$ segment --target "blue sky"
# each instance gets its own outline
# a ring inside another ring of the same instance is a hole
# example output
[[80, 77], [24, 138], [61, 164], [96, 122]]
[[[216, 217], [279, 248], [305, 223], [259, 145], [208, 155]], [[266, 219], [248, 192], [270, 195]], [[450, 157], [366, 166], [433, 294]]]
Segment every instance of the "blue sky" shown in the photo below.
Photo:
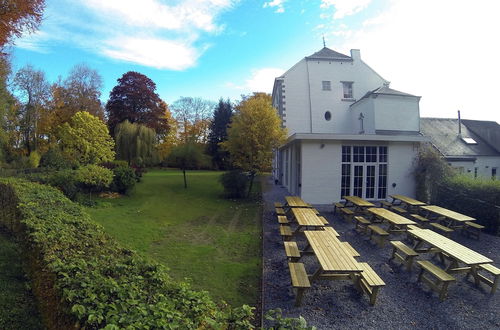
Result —
[[348, 55], [351, 48], [361, 49], [362, 59], [390, 82], [392, 88], [421, 96], [421, 116], [454, 117], [459, 108], [464, 118], [500, 121], [500, 107], [496, 101], [500, 71], [500, 47], [497, 34], [500, 29], [500, 21], [496, 16], [500, 10], [500, 1], [491, 0], [197, 0], [47, 0], [44, 22], [38, 32], [17, 40], [13, 53], [14, 70], [29, 63], [45, 72], [52, 83], [60, 76], [64, 78], [75, 64], [84, 62], [102, 74], [104, 85], [102, 100], [106, 101], [118, 78], [127, 71], [139, 71], [156, 82], [159, 95], [169, 104], [183, 95], [216, 100], [220, 97], [238, 100], [240, 95], [256, 91], [271, 92], [273, 79], [303, 58], [321, 49], [324, 35], [328, 47]]

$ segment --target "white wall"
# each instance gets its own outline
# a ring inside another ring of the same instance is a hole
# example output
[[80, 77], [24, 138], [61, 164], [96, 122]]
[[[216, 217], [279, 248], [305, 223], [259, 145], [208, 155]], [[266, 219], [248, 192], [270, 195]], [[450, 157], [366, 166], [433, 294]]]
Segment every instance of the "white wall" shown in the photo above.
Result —
[[497, 175], [496, 179], [500, 181], [500, 157], [486, 156], [478, 156], [475, 162], [459, 161], [449, 162], [450, 165], [455, 168], [463, 167], [464, 173], [462, 173], [471, 176], [469, 177], [474, 177], [475, 168], [479, 169], [478, 170], [478, 177], [489, 179], [491, 178], [492, 168], [497, 168]]
[[374, 100], [375, 114], [375, 130], [390, 130], [411, 131], [420, 132], [419, 98], [415, 97], [391, 96], [385, 95], [380, 95]]
[[359, 133], [361, 129], [361, 126], [359, 118], [360, 114], [363, 113], [363, 124], [364, 134], [375, 134], [375, 107], [373, 98], [365, 98], [351, 107], [351, 126], [355, 133]]
[[[416, 188], [413, 174], [412, 173], [414, 160], [418, 152], [418, 143], [403, 143], [394, 142], [389, 144], [388, 161], [389, 166], [388, 171], [388, 196], [392, 194], [399, 194], [415, 198], [416, 196]], [[393, 183], [396, 183], [396, 187], [392, 187]]]

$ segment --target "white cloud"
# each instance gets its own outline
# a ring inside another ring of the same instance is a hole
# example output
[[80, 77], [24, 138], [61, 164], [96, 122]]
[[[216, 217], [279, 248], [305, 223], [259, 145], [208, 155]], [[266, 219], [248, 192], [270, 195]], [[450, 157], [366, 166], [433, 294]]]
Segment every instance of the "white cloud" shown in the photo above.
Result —
[[274, 68], [270, 67], [266, 68], [255, 69], [250, 73], [250, 77], [240, 84], [236, 84], [231, 82], [226, 83], [224, 87], [237, 90], [245, 94], [256, 92], [272, 93], [272, 90], [275, 78], [280, 76], [286, 71], [279, 68]]
[[383, 14], [369, 19], [361, 29], [352, 32], [351, 37], [339, 43], [339, 51], [347, 52], [352, 48], [360, 48], [363, 59], [386, 79], [392, 81], [391, 87], [406, 92], [422, 96], [420, 107], [422, 116], [455, 117], [458, 109], [462, 110], [462, 117], [467, 118], [500, 121], [500, 110], [495, 98], [498, 93], [498, 78], [500, 74], [500, 47], [497, 42], [500, 25], [497, 14], [500, 10], [500, 2], [483, 0], [474, 2], [449, 0], [434, 1], [430, 0], [413, 1], [409, 0], [394, 0]]
[[40, 33], [45, 33], [45, 37], [41, 37], [17, 41], [18, 47], [43, 50], [52, 42], [66, 43], [116, 59], [161, 69], [182, 70], [196, 65], [196, 61], [208, 46], [198, 42], [203, 34], [216, 34], [224, 29], [224, 25], [217, 22], [219, 17], [223, 12], [232, 8], [239, 0], [188, 0], [178, 1], [156, 0], [77, 0], [53, 0], [48, 3], [45, 20]]
[[365, 9], [369, 5], [372, 0], [321, 0], [321, 4], [320, 7], [324, 9], [328, 9], [332, 6], [335, 7], [335, 13], [333, 17], [335, 19], [341, 19], [347, 16], [353, 15]]
[[272, 8], [276, 7], [275, 13], [283, 13], [285, 12], [284, 3], [288, 0], [273, 0], [264, 3], [263, 8], [267, 8], [268, 7]]

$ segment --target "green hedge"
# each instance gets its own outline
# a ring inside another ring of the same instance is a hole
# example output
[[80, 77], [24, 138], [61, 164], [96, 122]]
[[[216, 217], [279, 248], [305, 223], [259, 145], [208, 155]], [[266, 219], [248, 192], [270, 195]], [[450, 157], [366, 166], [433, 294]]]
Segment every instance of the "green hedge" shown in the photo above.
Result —
[[458, 175], [448, 179], [438, 187], [434, 203], [439, 205], [470, 216], [476, 218], [478, 223], [486, 226], [485, 230], [490, 233], [496, 235], [500, 235], [500, 181], [489, 180], [485, 179], [475, 179], [465, 176]]
[[0, 224], [16, 234], [23, 246], [34, 291], [39, 301], [41, 314], [48, 329], [84, 328], [89, 329], [149, 328], [172, 329], [250, 329], [251, 308], [247, 306], [235, 309], [217, 305], [209, 298], [207, 292], [192, 291], [186, 283], [177, 283], [170, 279], [164, 267], [121, 247], [90, 219], [80, 206], [67, 199], [61, 192], [54, 188], [18, 179], [0, 179]]

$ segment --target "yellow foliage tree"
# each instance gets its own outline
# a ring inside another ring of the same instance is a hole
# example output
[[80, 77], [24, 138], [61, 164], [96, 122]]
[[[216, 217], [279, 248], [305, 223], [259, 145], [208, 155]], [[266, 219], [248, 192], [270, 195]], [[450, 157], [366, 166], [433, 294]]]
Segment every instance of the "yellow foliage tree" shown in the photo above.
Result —
[[282, 128], [281, 121], [276, 111], [272, 106], [270, 94], [256, 93], [255, 94], [242, 100], [237, 107], [228, 131], [228, 140], [221, 143], [223, 149], [229, 152], [231, 160], [234, 166], [250, 172], [251, 178], [249, 194], [252, 188], [253, 179], [256, 173], [270, 169], [274, 150], [283, 144], [286, 138], [286, 130]]

